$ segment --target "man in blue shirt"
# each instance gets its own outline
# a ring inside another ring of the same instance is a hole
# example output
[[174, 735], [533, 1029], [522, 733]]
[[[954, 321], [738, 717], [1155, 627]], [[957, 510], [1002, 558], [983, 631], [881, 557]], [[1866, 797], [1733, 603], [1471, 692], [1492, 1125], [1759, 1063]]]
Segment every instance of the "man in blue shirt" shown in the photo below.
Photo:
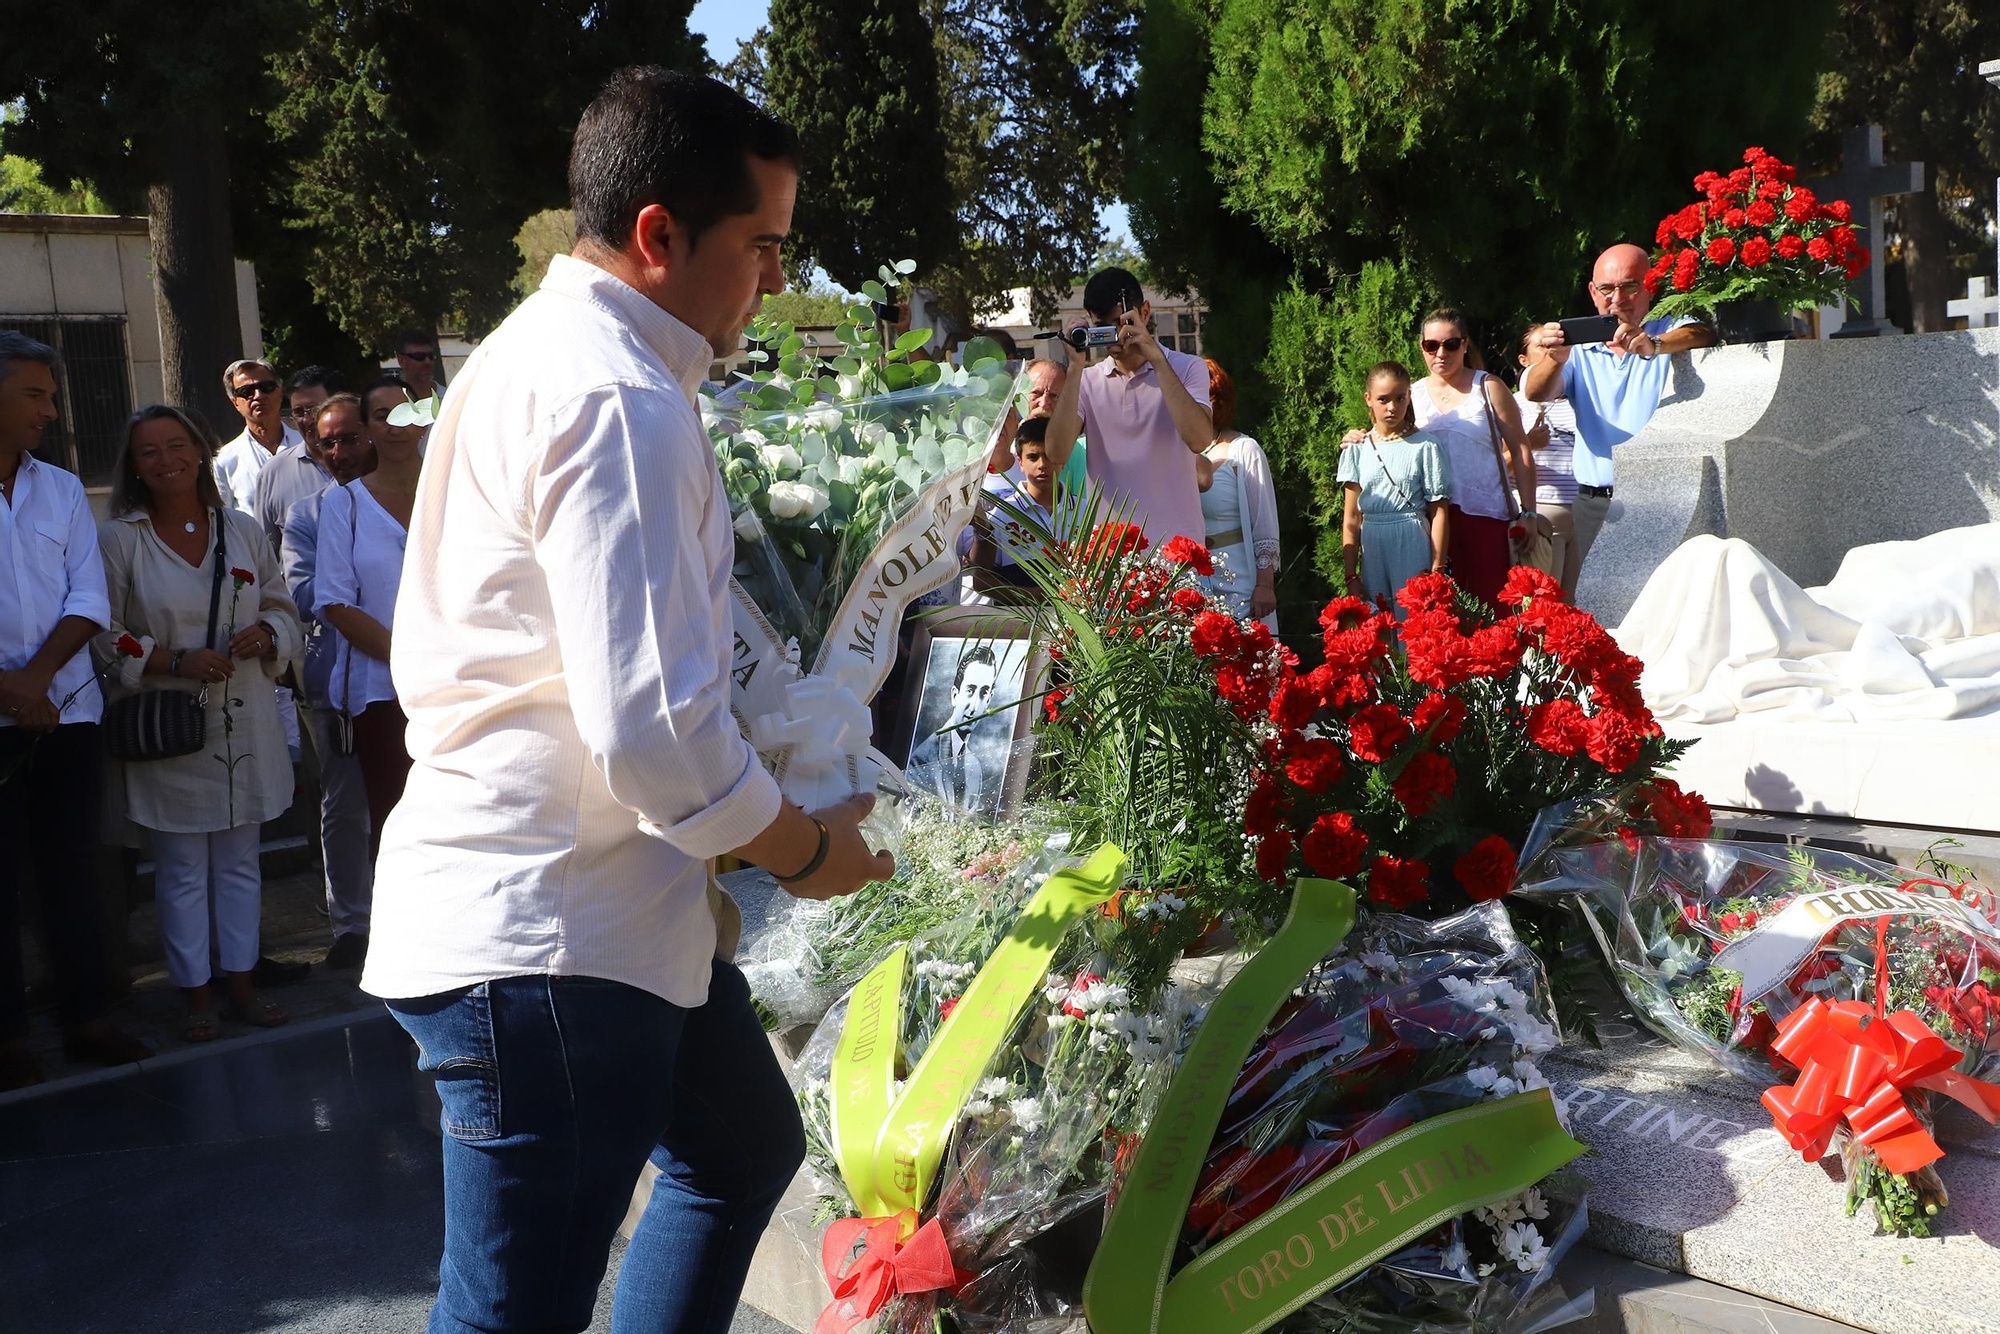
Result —
[[1576, 448], [1572, 459], [1578, 494], [1572, 511], [1579, 567], [1605, 521], [1613, 493], [1612, 450], [1641, 431], [1660, 403], [1672, 354], [1714, 344], [1714, 331], [1688, 318], [1647, 319], [1653, 297], [1645, 282], [1649, 266], [1647, 252], [1635, 245], [1621, 243], [1606, 250], [1596, 261], [1588, 288], [1599, 314], [1616, 316], [1620, 326], [1609, 341], [1573, 348], [1566, 345], [1560, 323], [1550, 321], [1530, 337], [1547, 355], [1528, 368], [1521, 385], [1526, 398], [1540, 402], [1566, 397], [1576, 418]]

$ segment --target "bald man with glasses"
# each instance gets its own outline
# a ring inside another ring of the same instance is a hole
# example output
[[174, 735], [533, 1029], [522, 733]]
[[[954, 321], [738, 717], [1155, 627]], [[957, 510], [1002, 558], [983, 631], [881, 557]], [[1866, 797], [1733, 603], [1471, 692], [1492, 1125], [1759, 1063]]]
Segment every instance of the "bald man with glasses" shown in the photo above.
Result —
[[1577, 495], [1573, 510], [1575, 558], [1580, 569], [1606, 518], [1613, 495], [1613, 449], [1641, 431], [1657, 408], [1666, 384], [1670, 355], [1714, 344], [1714, 330], [1687, 317], [1648, 319], [1653, 297], [1644, 281], [1650, 266], [1648, 252], [1633, 244], [1619, 244], [1600, 254], [1587, 287], [1598, 313], [1618, 319], [1618, 329], [1607, 342], [1573, 347], [1566, 343], [1560, 322], [1543, 324], [1528, 341], [1545, 354], [1527, 368], [1522, 383], [1523, 395], [1535, 403], [1567, 398], [1576, 419], [1576, 446], [1573, 458]]

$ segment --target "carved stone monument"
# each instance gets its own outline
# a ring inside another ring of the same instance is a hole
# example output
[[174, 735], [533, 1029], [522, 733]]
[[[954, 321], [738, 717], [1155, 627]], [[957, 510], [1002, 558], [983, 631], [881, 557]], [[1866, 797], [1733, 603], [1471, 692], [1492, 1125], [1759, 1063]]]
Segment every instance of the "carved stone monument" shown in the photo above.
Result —
[[1842, 167], [1838, 173], [1801, 182], [1823, 201], [1846, 200], [1854, 210], [1856, 224], [1862, 228], [1862, 240], [1875, 254], [1867, 270], [1849, 283], [1848, 302], [1850, 313], [1833, 337], [1862, 337], [1899, 331], [1886, 320], [1885, 283], [1881, 258], [1883, 230], [1883, 199], [1924, 191], [1924, 163], [1884, 163], [1881, 126], [1870, 125], [1846, 131], [1842, 144]]

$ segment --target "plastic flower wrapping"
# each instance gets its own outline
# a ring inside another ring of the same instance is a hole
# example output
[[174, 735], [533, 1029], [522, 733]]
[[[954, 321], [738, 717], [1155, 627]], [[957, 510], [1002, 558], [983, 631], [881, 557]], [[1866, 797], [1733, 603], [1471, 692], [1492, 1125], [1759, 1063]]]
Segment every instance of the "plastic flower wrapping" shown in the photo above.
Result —
[[1639, 836], [1632, 829], [1637, 808], [1629, 797], [1601, 796], [1552, 807], [1536, 825], [1515, 893], [1530, 898], [1575, 896], [1632, 1011], [1668, 1041], [1714, 1060], [1761, 1088], [1778, 1130], [1810, 1162], [1837, 1148], [1846, 1170], [1850, 1212], [1871, 1201], [1885, 1230], [1923, 1236], [1948, 1198], [1935, 1164], [1944, 1154], [1932, 1137], [1941, 1094], [1992, 1120], [2000, 1108], [2000, 1035], [2000, 906], [1993, 891], [1950, 875], [1926, 874], [1823, 848], [1766, 843]]

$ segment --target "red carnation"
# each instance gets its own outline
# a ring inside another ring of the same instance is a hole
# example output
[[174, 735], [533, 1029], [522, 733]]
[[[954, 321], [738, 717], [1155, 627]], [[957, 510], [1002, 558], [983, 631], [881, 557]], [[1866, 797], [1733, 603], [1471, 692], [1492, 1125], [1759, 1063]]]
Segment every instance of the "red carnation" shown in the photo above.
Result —
[[1315, 875], [1330, 879], [1345, 879], [1359, 870], [1367, 845], [1366, 835], [1356, 827], [1352, 818], [1346, 811], [1320, 815], [1301, 843], [1302, 858]]
[[1747, 218], [1746, 209], [1733, 207], [1726, 210], [1724, 217], [1725, 225], [1733, 229], [1739, 229], [1745, 226]]
[[1703, 230], [1704, 221], [1700, 204], [1691, 204], [1681, 210], [1671, 219], [1673, 235], [1683, 242], [1694, 242]]
[[1565, 600], [1560, 583], [1553, 577], [1533, 567], [1518, 564], [1510, 570], [1499, 594], [1499, 601], [1506, 606], [1517, 607], [1532, 598], [1550, 598]]
[[1293, 749], [1286, 765], [1286, 775], [1299, 787], [1313, 794], [1323, 794], [1342, 777], [1345, 767], [1337, 744], [1327, 738], [1309, 738], [1299, 742]]
[[1149, 544], [1141, 528], [1134, 524], [1122, 523], [1106, 523], [1098, 526], [1090, 536], [1084, 555], [1085, 561], [1095, 561], [1101, 556], [1120, 556], [1145, 550]]
[[1457, 736], [1467, 716], [1465, 703], [1455, 696], [1440, 692], [1429, 695], [1420, 702], [1410, 718], [1415, 732], [1426, 734], [1431, 745], [1440, 746], [1447, 744]]
[[1481, 901], [1497, 899], [1507, 894], [1511, 888], [1516, 871], [1516, 854], [1510, 844], [1499, 835], [1488, 835], [1455, 861], [1453, 872], [1461, 886], [1471, 898]]
[[1777, 209], [1768, 198], [1761, 197], [1751, 203], [1745, 211], [1747, 221], [1754, 226], [1767, 227], [1776, 222], [1778, 215]]
[[1288, 830], [1278, 829], [1264, 836], [1259, 844], [1256, 861], [1258, 877], [1271, 883], [1284, 879], [1293, 844], [1292, 836]]
[[1741, 253], [1742, 262], [1748, 267], [1761, 267], [1770, 261], [1773, 251], [1771, 243], [1763, 237], [1752, 237], [1744, 243]]
[[1270, 697], [1270, 686], [1262, 674], [1253, 674], [1234, 663], [1226, 663], [1217, 668], [1216, 681], [1218, 694], [1233, 706], [1239, 715], [1246, 718], [1267, 707]]
[[1358, 758], [1373, 763], [1385, 763], [1398, 745], [1410, 737], [1412, 729], [1392, 705], [1378, 703], [1358, 710], [1349, 720], [1349, 747]]
[[949, 1019], [959, 1004], [961, 998], [955, 997], [942, 1000], [939, 1008], [940, 1020]]
[[116, 649], [127, 656], [136, 659], [146, 656], [146, 651], [140, 641], [129, 633], [124, 633], [119, 636], [115, 643]]
[[1642, 746], [1642, 737], [1633, 719], [1619, 710], [1606, 708], [1591, 717], [1585, 748], [1589, 756], [1612, 773], [1622, 772], [1637, 760]]
[[1706, 838], [1713, 830], [1712, 810], [1699, 793], [1684, 792], [1674, 780], [1656, 777], [1647, 787], [1646, 796], [1649, 812], [1662, 835], [1667, 837]]
[[1206, 547], [1183, 535], [1176, 535], [1165, 543], [1160, 553], [1170, 564], [1191, 566], [1202, 577], [1213, 576], [1214, 569], [1210, 554]]
[[1844, 263], [1844, 276], [1850, 281], [1866, 270], [1870, 262], [1869, 252], [1865, 249], [1857, 248], [1854, 252], [1847, 256]]
[[1190, 647], [1199, 657], [1235, 659], [1242, 648], [1242, 632], [1236, 620], [1221, 612], [1207, 609], [1196, 616], [1190, 637]]
[[1412, 817], [1420, 817], [1428, 813], [1440, 799], [1450, 796], [1455, 787], [1456, 771], [1448, 759], [1432, 751], [1422, 751], [1415, 755], [1399, 777], [1391, 783], [1392, 791]]
[[1834, 258], [1834, 248], [1832, 242], [1824, 236], [1812, 238], [1807, 244], [1806, 249], [1807, 255], [1812, 259], [1823, 264], [1832, 262]]
[[1850, 222], [1852, 218], [1852, 207], [1846, 199], [1836, 199], [1821, 207], [1819, 211], [1822, 217], [1842, 223]]
[[1670, 215], [1660, 221], [1656, 228], [1655, 239], [1657, 245], [1664, 247], [1670, 244], [1674, 238], [1674, 226], [1677, 215]]
[[1265, 836], [1277, 829], [1280, 815], [1285, 805], [1282, 789], [1276, 779], [1267, 774], [1260, 776], [1246, 803], [1245, 816], [1245, 832], [1254, 836]]
[[1374, 614], [1374, 607], [1362, 597], [1344, 596], [1330, 601], [1321, 612], [1319, 622], [1325, 631], [1330, 633], [1364, 621]]
[[1566, 697], [1535, 705], [1529, 710], [1526, 730], [1529, 741], [1545, 750], [1561, 756], [1573, 756], [1584, 746], [1589, 734], [1589, 720], [1575, 700]]
[[1788, 260], [1795, 259], [1805, 251], [1806, 244], [1803, 238], [1795, 234], [1787, 234], [1779, 238], [1775, 245], [1775, 252], [1781, 258]]
[[1835, 254], [1843, 258], [1859, 247], [1855, 232], [1851, 227], [1843, 225], [1831, 229], [1827, 236], [1833, 244]]
[[1697, 250], [1689, 249], [1681, 252], [1676, 261], [1673, 277], [1673, 285], [1677, 291], [1686, 291], [1692, 288], [1698, 277], [1699, 257]]
[[232, 567], [229, 572], [230, 576], [236, 583], [239, 588], [246, 585], [255, 584], [256, 578], [254, 573], [240, 567]]
[[1795, 186], [1784, 204], [1785, 215], [1794, 222], [1802, 224], [1812, 220], [1815, 216], [1818, 206], [1817, 198], [1811, 190], [1802, 186]]
[[1204, 595], [1192, 588], [1182, 588], [1175, 591], [1169, 603], [1171, 610], [1182, 615], [1193, 615], [1206, 609], [1207, 601]]
[[1051, 723], [1059, 722], [1059, 712], [1062, 702], [1068, 697], [1069, 691], [1067, 687], [1056, 687], [1048, 692], [1043, 701], [1043, 710], [1046, 720]]
[[1468, 677], [1491, 678], [1503, 675], [1518, 666], [1524, 646], [1514, 623], [1503, 622], [1477, 630], [1467, 641], [1464, 652], [1465, 671]]
[[1319, 709], [1319, 696], [1307, 678], [1292, 677], [1281, 682], [1272, 696], [1270, 715], [1273, 724], [1285, 733], [1295, 732], [1310, 722]]
[[1713, 263], [1719, 266], [1727, 266], [1735, 256], [1736, 244], [1733, 239], [1726, 236], [1719, 236], [1710, 240], [1705, 251], [1707, 258]]
[[1429, 866], [1421, 860], [1379, 855], [1374, 858], [1369, 872], [1367, 892], [1370, 900], [1396, 910], [1407, 909], [1427, 899], [1429, 894]]

